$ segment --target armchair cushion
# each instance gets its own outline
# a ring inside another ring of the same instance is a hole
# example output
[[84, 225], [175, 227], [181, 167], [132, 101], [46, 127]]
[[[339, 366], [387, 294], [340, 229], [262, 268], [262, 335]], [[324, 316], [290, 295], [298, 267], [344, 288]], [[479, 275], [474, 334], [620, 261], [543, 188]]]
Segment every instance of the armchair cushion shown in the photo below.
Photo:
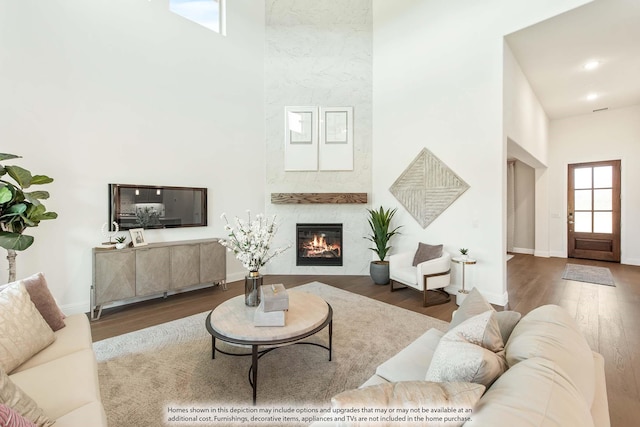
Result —
[[418, 248], [414, 256], [412, 264], [414, 267], [423, 262], [438, 258], [442, 256], [443, 245], [431, 245], [423, 243], [419, 243]]

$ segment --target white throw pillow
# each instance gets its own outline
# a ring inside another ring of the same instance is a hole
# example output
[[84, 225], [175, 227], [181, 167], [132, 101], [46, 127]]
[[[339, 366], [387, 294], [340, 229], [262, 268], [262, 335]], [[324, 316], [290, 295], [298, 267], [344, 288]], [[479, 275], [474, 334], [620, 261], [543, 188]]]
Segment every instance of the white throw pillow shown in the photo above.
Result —
[[32, 302], [24, 284], [20, 281], [8, 286], [0, 292], [0, 368], [9, 373], [37, 353], [52, 343], [55, 339], [54, 333]]
[[[463, 425], [471, 415], [473, 409], [486, 389], [483, 385], [457, 382], [443, 383], [438, 383], [423, 381], [409, 381], [407, 382], [387, 383], [346, 391], [334, 396], [331, 400], [332, 409], [350, 410], [348, 409], [360, 410], [364, 407], [371, 408], [394, 408], [392, 415], [395, 419], [389, 423], [379, 422], [374, 422], [370, 424], [368, 422], [356, 423], [349, 421], [330, 425], [341, 426], [367, 425], [406, 425], [439, 426], [444, 425], [451, 427]], [[424, 422], [416, 423], [408, 421], [407, 417], [416, 412], [406, 412], [411, 409], [418, 409], [421, 417], [428, 415], [446, 415], [451, 418], [458, 417], [458, 421], [452, 420], [446, 423], [440, 422]], [[448, 414], [425, 412], [431, 409], [440, 410], [444, 407], [470, 410], [466, 412]], [[341, 415], [344, 411], [334, 411]]]
[[471, 290], [460, 306], [455, 312], [452, 320], [449, 326], [449, 331], [470, 318], [489, 310], [496, 312], [496, 318], [500, 327], [503, 342], [506, 343], [512, 331], [522, 316], [520, 313], [513, 311], [507, 311], [497, 312], [493, 307], [476, 288], [472, 288]]
[[444, 382], [457, 381], [478, 383], [489, 387], [507, 368], [504, 356], [504, 346], [497, 321], [493, 310], [489, 310], [463, 322], [446, 333], [441, 339], [435, 351], [425, 379], [429, 381]]

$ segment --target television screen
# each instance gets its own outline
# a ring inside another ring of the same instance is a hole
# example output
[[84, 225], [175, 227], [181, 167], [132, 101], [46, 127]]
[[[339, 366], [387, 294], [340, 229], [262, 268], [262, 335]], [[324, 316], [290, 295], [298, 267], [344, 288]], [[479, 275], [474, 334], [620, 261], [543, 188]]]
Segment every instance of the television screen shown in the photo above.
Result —
[[116, 222], [122, 230], [137, 228], [152, 229], [186, 227], [207, 226], [207, 188], [158, 186], [115, 184], [109, 184], [109, 212], [110, 222]]

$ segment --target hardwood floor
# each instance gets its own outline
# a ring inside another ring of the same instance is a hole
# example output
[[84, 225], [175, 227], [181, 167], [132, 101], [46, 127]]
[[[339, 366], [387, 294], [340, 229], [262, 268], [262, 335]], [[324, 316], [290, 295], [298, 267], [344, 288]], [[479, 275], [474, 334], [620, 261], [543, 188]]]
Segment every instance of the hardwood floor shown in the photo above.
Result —
[[[537, 307], [546, 304], [556, 304], [565, 308], [575, 317], [592, 349], [604, 355], [611, 424], [614, 427], [623, 427], [638, 425], [640, 412], [640, 267], [603, 262], [556, 258], [539, 258], [528, 255], [517, 254], [507, 263], [508, 277], [509, 309], [525, 314]], [[243, 282], [232, 282], [226, 292], [218, 287], [205, 289], [105, 310], [101, 319], [92, 323], [92, 334], [95, 341], [209, 310], [229, 298], [243, 293]], [[317, 280], [330, 285], [443, 320], [449, 321], [456, 306], [454, 302], [427, 308], [422, 307], [420, 294], [410, 289], [392, 293], [387, 286], [375, 286], [368, 276], [288, 276], [272, 275], [265, 277], [265, 284], [282, 283], [289, 288]], [[615, 287], [563, 280], [561, 276], [567, 262], [608, 267], [614, 276]]]

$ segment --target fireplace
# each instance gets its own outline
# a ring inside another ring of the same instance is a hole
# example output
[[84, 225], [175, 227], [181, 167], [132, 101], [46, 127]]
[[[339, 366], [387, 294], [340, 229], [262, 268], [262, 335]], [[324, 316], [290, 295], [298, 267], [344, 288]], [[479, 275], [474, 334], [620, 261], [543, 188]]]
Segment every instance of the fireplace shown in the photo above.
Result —
[[343, 266], [342, 255], [342, 224], [296, 224], [297, 247], [296, 266]]

